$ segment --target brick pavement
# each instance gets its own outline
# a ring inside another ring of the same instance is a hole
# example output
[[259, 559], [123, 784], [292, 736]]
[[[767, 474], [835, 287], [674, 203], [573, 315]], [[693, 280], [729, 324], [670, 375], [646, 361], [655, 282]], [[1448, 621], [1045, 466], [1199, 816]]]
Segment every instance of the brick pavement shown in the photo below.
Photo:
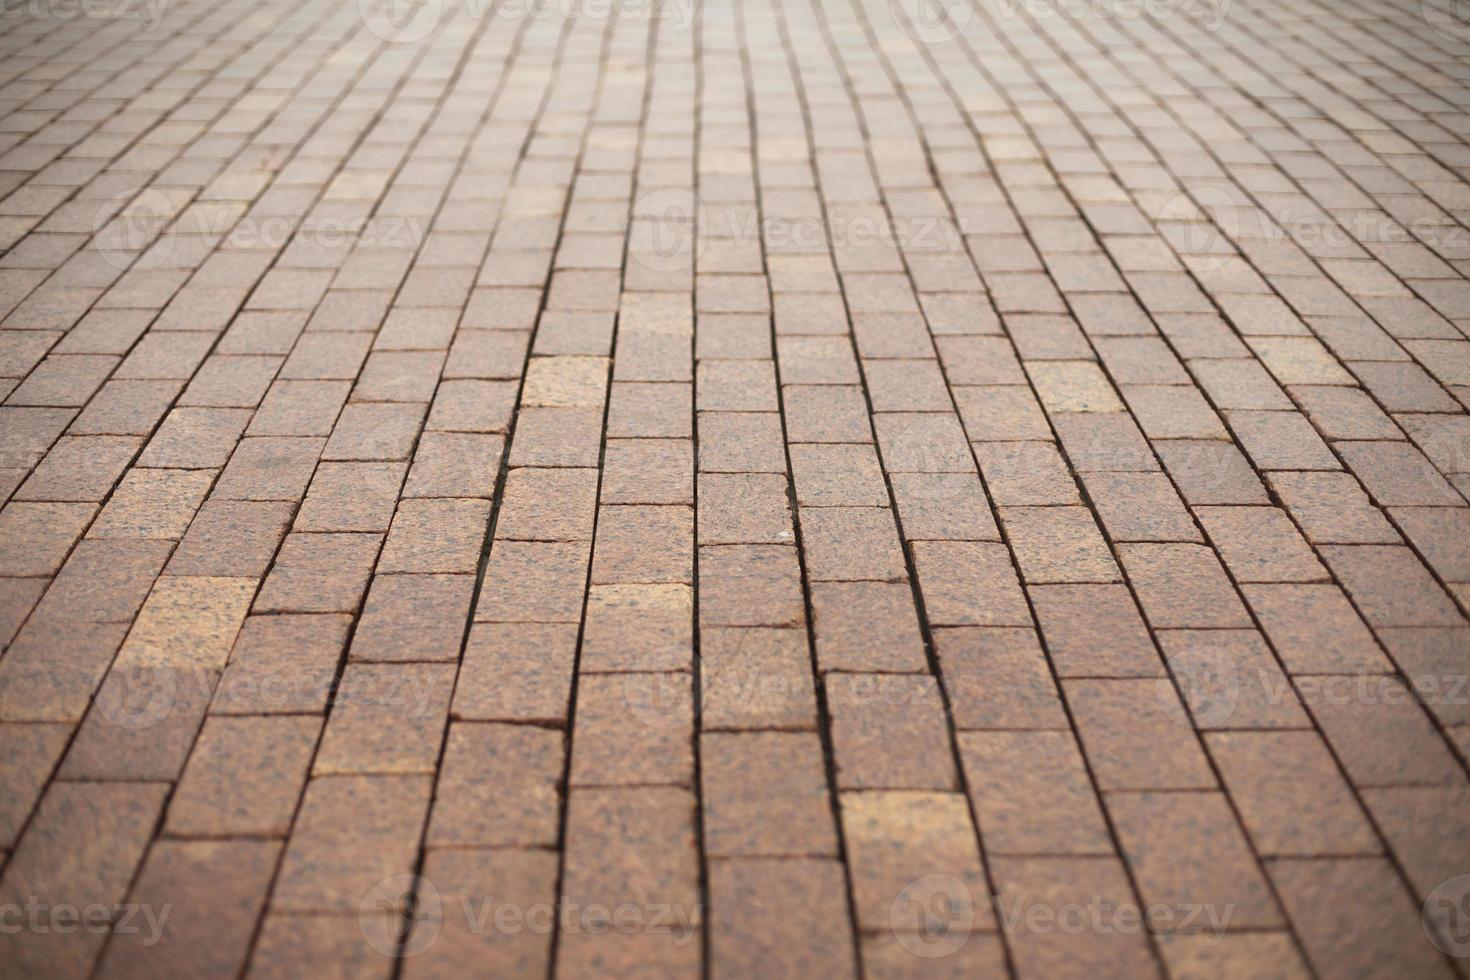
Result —
[[431, 0], [411, 9], [370, 0], [27, 0], [0, 13], [0, 977], [383, 977], [1451, 977], [1470, 973], [1470, 27], [1446, 0], [985, 0], [947, 5], [891, 0]]

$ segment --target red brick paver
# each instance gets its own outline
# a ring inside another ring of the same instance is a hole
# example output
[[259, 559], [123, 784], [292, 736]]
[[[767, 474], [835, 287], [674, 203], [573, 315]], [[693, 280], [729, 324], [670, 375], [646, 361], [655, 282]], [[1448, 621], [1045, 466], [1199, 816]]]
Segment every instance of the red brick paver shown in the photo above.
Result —
[[0, 10], [0, 976], [685, 977], [1470, 977], [1470, 21], [1448, 0], [1092, 0], [634, 0], [303, 0], [34, 1]]

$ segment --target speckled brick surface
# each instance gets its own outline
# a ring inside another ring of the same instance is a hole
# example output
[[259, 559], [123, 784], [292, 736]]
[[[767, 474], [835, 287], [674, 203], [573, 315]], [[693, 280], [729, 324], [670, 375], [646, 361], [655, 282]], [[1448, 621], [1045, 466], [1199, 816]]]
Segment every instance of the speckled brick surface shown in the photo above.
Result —
[[1454, 0], [419, 0], [28, 0], [0, 12], [0, 977], [1143, 977], [1470, 977], [1470, 17]]

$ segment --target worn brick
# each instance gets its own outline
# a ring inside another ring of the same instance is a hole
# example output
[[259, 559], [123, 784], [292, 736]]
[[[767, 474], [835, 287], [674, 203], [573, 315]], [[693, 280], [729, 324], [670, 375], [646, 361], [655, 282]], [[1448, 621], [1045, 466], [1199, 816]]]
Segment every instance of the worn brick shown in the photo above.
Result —
[[568, 716], [573, 662], [576, 654], [576, 628], [571, 624], [484, 624], [476, 627], [471, 633], [455, 688], [453, 707], [455, 717], [470, 720], [548, 722], [561, 722]]
[[1358, 786], [1419, 784], [1465, 784], [1464, 772], [1409, 690], [1397, 677], [1373, 675], [1331, 675], [1298, 678], [1296, 684], [1350, 779]]
[[1245, 508], [1205, 507], [1195, 511], [1234, 577], [1241, 582], [1311, 581], [1325, 579], [1326, 571], [1283, 511], [1275, 508]]
[[599, 473], [589, 469], [539, 468], [516, 468], [507, 475], [497, 527], [497, 536], [509, 540], [589, 540], [592, 535]]
[[333, 707], [313, 764], [313, 775], [433, 772], [437, 761], [453, 683], [453, 665], [433, 664], [376, 664], [348, 663], [334, 692]]
[[692, 443], [686, 440], [640, 439], [619, 439], [607, 441], [600, 500], [605, 503], [650, 504], [693, 504], [693, 456]]
[[814, 581], [903, 580], [906, 576], [904, 560], [891, 511], [880, 507], [825, 507], [802, 509], [802, 544], [808, 576]]
[[1381, 511], [1373, 505], [1355, 478], [1347, 473], [1283, 473], [1270, 474], [1270, 484], [1310, 541], [1317, 544], [1396, 543], [1401, 539]]
[[1199, 793], [1114, 793], [1107, 796], [1107, 807], [1118, 831], [1123, 853], [1133, 871], [1144, 902], [1175, 908], [1203, 906], [1208, 914], [1222, 916], [1230, 908], [1230, 926], [1242, 928], [1273, 928], [1284, 924], [1270, 888], [1223, 793], [1203, 792]]
[[1243, 605], [1235, 593], [1218, 560], [1206, 547], [1186, 544], [1128, 544], [1120, 547], [1119, 552], [1124, 568], [1132, 580], [1145, 614], [1155, 628], [1249, 627], [1251, 623]]
[[533, 726], [469, 723], [451, 725], [428, 838], [430, 845], [522, 845], [549, 844], [554, 840], [563, 754], [563, 736], [558, 732]]
[[180, 408], [171, 410], [146, 446], [138, 461], [138, 466], [191, 468], [222, 467], [227, 462], [251, 417], [247, 409]]
[[[866, 402], [861, 388], [854, 386], [810, 386], [792, 385], [784, 388], [782, 394], [788, 440], [792, 443], [868, 443], [873, 440]], [[709, 407], [701, 401], [701, 412]]]
[[1275, 975], [1292, 980], [1304, 980], [1310, 973], [1290, 933], [1284, 931], [1230, 932], [1218, 935], [1207, 932], [1188, 935], [1171, 935], [1159, 944], [1170, 976], [1186, 980], [1201, 980], [1205, 977]]
[[98, 965], [98, 976], [121, 977], [157, 975], [157, 971], [176, 971], [194, 976], [235, 972], [244, 968], [258, 918], [264, 906], [281, 847], [277, 842], [245, 841], [164, 841], [153, 846], [129, 894], [129, 901], [143, 908], [172, 910], [157, 936], [148, 928], [118, 932]]
[[583, 648], [584, 669], [591, 671], [661, 671], [690, 669], [693, 648], [693, 590], [685, 584], [594, 585], [588, 592]]
[[1163, 669], [1138, 609], [1123, 585], [1079, 585], [1038, 586], [1029, 590], [1048, 649], [1059, 676], [1090, 676], [1099, 677], [1160, 676]]
[[169, 575], [263, 576], [285, 532], [292, 508], [289, 502], [266, 502], [210, 500], [200, 509], [180, 543], [167, 569]]
[[813, 733], [748, 732], [703, 734], [700, 743], [704, 831], [707, 848], [712, 855], [732, 857], [809, 855], [830, 856], [835, 853], [836, 841], [820, 742]]
[[[498, 976], [523, 976], [549, 970], [552, 935], [535, 920], [540, 909], [549, 907], [555, 900], [557, 855], [544, 851], [456, 848], [429, 852], [425, 860], [422, 879], [432, 883], [444, 914], [438, 919], [420, 919], [417, 928], [433, 939], [422, 952], [405, 962], [407, 976], [434, 976], [469, 970], [487, 970]], [[488, 924], [458, 913], [465, 907], [478, 908], [483, 903], [494, 907]], [[418, 949], [417, 933], [410, 933], [407, 948]], [[503, 917], [498, 925], [493, 916], [498, 912]]]
[[[852, 932], [843, 895], [842, 865], [834, 861], [743, 859], [718, 862], [712, 873], [710, 887], [712, 909], [709, 927], [711, 974], [719, 977], [737, 977], [761, 974], [807, 976], [827, 974], [850, 975], [855, 972]], [[758, 896], [780, 896], [773, 902], [753, 900]]]
[[1000, 535], [979, 477], [975, 473], [891, 474], [890, 479], [904, 539], [911, 542], [918, 540], [999, 540]]
[[296, 531], [327, 532], [386, 532], [390, 525], [406, 468], [403, 463], [380, 462], [345, 463], [323, 462], [318, 465], [293, 526]]
[[1189, 505], [1264, 504], [1268, 502], [1264, 486], [1238, 448], [1227, 442], [1201, 440], [1169, 440], [1155, 443], [1156, 449], [1184, 498]]
[[42, 793], [71, 735], [70, 726], [56, 724], [4, 724], [0, 729], [9, 750], [0, 771], [0, 784], [4, 789], [4, 803], [0, 810], [0, 845], [12, 850], [22, 828]]
[[1070, 907], [1088, 908], [1104, 902], [1113, 908], [1137, 905], [1120, 860], [1113, 857], [1014, 857], [994, 861], [996, 900], [1011, 933], [1009, 940], [1020, 976], [1047, 977], [1093, 975], [1100, 971], [1120, 976], [1146, 976], [1156, 972], [1143, 930], [1114, 928], [1105, 916], [1099, 925], [1059, 928], [1059, 910]]
[[692, 785], [693, 773], [692, 733], [694, 704], [690, 675], [682, 673], [657, 674], [627, 673], [584, 676], [578, 683], [575, 738], [572, 744], [571, 785]]
[[430, 797], [430, 778], [422, 776], [342, 776], [314, 779], [308, 784], [270, 900], [273, 910], [355, 913], [376, 885], [390, 875], [411, 873]]
[[143, 381], [113, 380], [103, 386], [73, 423], [69, 431], [74, 435], [148, 436], [169, 410], [183, 383], [177, 381]]
[[773, 728], [800, 729], [815, 727], [816, 705], [810, 657], [805, 630], [761, 628], [704, 628], [701, 632], [701, 711], [704, 730]]
[[1308, 721], [1289, 682], [1259, 634], [1248, 630], [1171, 630], [1160, 632], [1159, 641], [1197, 727], [1202, 730], [1221, 728], [1279, 728], [1308, 727]]
[[1352, 471], [1360, 478], [1370, 494], [1381, 506], [1464, 506], [1464, 501], [1414, 446], [1401, 442], [1339, 442], [1335, 447]]
[[[1272, 861], [1268, 867], [1309, 959], [1320, 974], [1360, 975], [1380, 972], [1384, 975], [1451, 976], [1440, 955], [1425, 940], [1421, 918], [1387, 861], [1377, 858], [1337, 858], [1313, 861]], [[1371, 915], [1377, 928], [1347, 933], [1339, 927], [1343, 916]], [[1343, 896], [1352, 904], [1344, 908]]]
[[1001, 520], [1016, 556], [1022, 576], [1028, 584], [1064, 582], [1108, 582], [1120, 579], [1116, 564], [1090, 513], [1083, 507], [1003, 507], [1000, 512]]
[[1463, 624], [1463, 618], [1417, 557], [1404, 546], [1333, 546], [1321, 549], [1324, 558], [1370, 626], [1454, 626]]
[[1378, 840], [1319, 736], [1313, 731], [1299, 732], [1222, 732], [1205, 735], [1207, 746], [1258, 853], [1264, 856], [1295, 855], [1367, 854], [1379, 851]]
[[938, 925], [929, 919], [930, 909], [943, 908], [947, 902], [959, 920], [980, 931], [993, 928], [994, 922], [974, 827], [964, 797], [958, 793], [901, 791], [897, 792], [846, 792], [840, 795], [841, 820], [846, 841], [856, 917], [859, 928], [865, 932], [913, 933]]
[[424, 408], [419, 404], [349, 403], [344, 409], [322, 453], [322, 458], [328, 460], [363, 461], [380, 460], [404, 460], [409, 457], [423, 420]]
[[825, 679], [831, 722], [838, 786], [845, 788], [901, 789], [951, 789], [956, 781], [944, 708], [937, 682], [929, 675], [857, 674], [833, 673]]
[[467, 573], [477, 570], [490, 508], [489, 501], [474, 499], [405, 500], [400, 503], [379, 560], [378, 572]]
[[9, 721], [79, 721], [87, 709], [91, 697], [128, 631], [126, 623], [87, 623], [43, 624], [32, 621], [18, 635], [0, 666], [0, 716]]
[[1092, 503], [1109, 535], [1114, 541], [1201, 541], [1200, 533], [1168, 478], [1160, 473], [1085, 473], [1082, 478]]
[[1074, 737], [1067, 731], [961, 732], [958, 741], [969, 793], [979, 824], [984, 830], [986, 851], [997, 854], [1051, 853], [1056, 854], [1109, 854], [1113, 849], [1098, 801]]
[[635, 966], [665, 975], [681, 975], [697, 965], [700, 944], [689, 933], [703, 924], [698, 904], [698, 856], [695, 845], [693, 795], [682, 789], [652, 787], [620, 789], [579, 788], [570, 793], [567, 817], [568, 850], [565, 855], [562, 890], [566, 901], [580, 903], [658, 905], [668, 907], [672, 921], [685, 927], [621, 935], [611, 943], [589, 931], [568, 932], [558, 949], [557, 970], [565, 973], [622, 972]]
[[602, 508], [599, 514], [591, 577], [593, 584], [687, 583], [692, 581], [693, 513], [689, 508], [680, 506], [611, 506]]
[[966, 628], [936, 629], [933, 639], [956, 728], [962, 729], [1059, 728], [1065, 726], [1065, 716], [1045, 657], [1032, 629]]
[[[692, 393], [688, 384], [653, 384], [618, 382], [613, 385], [608, 411], [606, 434], [607, 438], [688, 438], [692, 436], [693, 424], [690, 404]], [[701, 409], [708, 407], [701, 401]]]
[[88, 533], [89, 537], [103, 539], [152, 539], [177, 540], [182, 537], [209, 489], [214, 474], [204, 471], [134, 469], [126, 474]]
[[507, 429], [515, 404], [517, 385], [510, 381], [491, 381], [471, 379], [447, 379], [440, 382], [425, 426], [429, 431], [503, 432]]
[[1380, 638], [1408, 681], [1430, 711], [1447, 724], [1459, 724], [1470, 718], [1470, 698], [1458, 698], [1454, 692], [1465, 684], [1470, 672], [1470, 628], [1437, 628], [1433, 629], [1386, 629], [1380, 631]]
[[[115, 905], [123, 902], [164, 803], [166, 785], [146, 783], [56, 783], [44, 795], [28, 830], [8, 862], [0, 886], [5, 901], [23, 906], [27, 901], [52, 907], [68, 903], [80, 910], [92, 904]], [[7, 931], [0, 940], [8, 970], [16, 974], [85, 975], [103, 946], [104, 934], [84, 929], [77, 931]]]
[[1031, 617], [1005, 547], [999, 544], [960, 542], [917, 542], [913, 547], [914, 560], [929, 619], [933, 625], [1030, 626]]
[[1216, 780], [1193, 734], [1183, 705], [1167, 680], [1126, 679], [1114, 680], [1064, 680], [1063, 688], [1100, 790], [1213, 788]]
[[701, 595], [700, 612], [701, 623], [713, 626], [771, 626], [798, 625], [805, 621], [796, 555], [793, 548], [775, 545], [700, 546], [698, 557]]
[[282, 838], [287, 835], [320, 728], [319, 719], [295, 716], [263, 717], [215, 717], [206, 720], [168, 808], [166, 829], [170, 834], [186, 837], [257, 836]]
[[589, 554], [587, 542], [524, 542], [500, 541], [493, 547], [475, 614], [477, 621], [528, 622], [574, 622], [579, 619]]
[[811, 601], [818, 662], [821, 670], [920, 672], [927, 668], [910, 586], [906, 583], [862, 582], [816, 582], [811, 585]]
[[1013, 443], [976, 443], [975, 450], [987, 488], [996, 505], [1054, 505], [1075, 503], [1079, 500], [1075, 483], [1067, 471], [1065, 463], [1053, 444], [1041, 442], [1017, 442]]
[[16, 500], [51, 501], [100, 501], [109, 494], [141, 446], [140, 440], [127, 437], [91, 436], [87, 437], [64, 437], [55, 444], [15, 494]]
[[295, 612], [354, 612], [359, 606], [383, 536], [376, 534], [343, 533], [325, 534], [293, 533], [286, 538], [255, 602], [256, 611]]
[[451, 661], [457, 659], [463, 638], [473, 584], [472, 577], [467, 575], [380, 575], [374, 578], [353, 637], [351, 655], [354, 660], [381, 661]]
[[210, 710], [212, 714], [322, 713], [326, 707], [351, 619], [344, 615], [254, 616], [245, 621], [218, 686]]

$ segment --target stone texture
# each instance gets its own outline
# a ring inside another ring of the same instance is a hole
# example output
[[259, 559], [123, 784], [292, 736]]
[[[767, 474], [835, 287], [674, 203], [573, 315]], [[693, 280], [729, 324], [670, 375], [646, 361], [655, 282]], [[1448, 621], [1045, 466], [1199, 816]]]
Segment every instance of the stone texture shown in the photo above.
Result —
[[[139, 17], [10, 3], [0, 36], [0, 901], [174, 904], [162, 942], [81, 930], [0, 934], [0, 976], [438, 976], [1299, 977], [1449, 975], [1418, 919], [1439, 883], [1464, 873], [1470, 726], [1470, 302], [1462, 43], [1447, 5], [1236, 4], [1179, 18], [951, 4], [939, 22], [912, 4], [711, 3], [653, 20], [623, 4], [582, 17], [565, 6], [423, 4], [408, 20], [349, 0], [191, 0]], [[1057, 910], [1103, 902], [1120, 918], [1146, 907], [1204, 906], [1206, 923], [1056, 929]]]

